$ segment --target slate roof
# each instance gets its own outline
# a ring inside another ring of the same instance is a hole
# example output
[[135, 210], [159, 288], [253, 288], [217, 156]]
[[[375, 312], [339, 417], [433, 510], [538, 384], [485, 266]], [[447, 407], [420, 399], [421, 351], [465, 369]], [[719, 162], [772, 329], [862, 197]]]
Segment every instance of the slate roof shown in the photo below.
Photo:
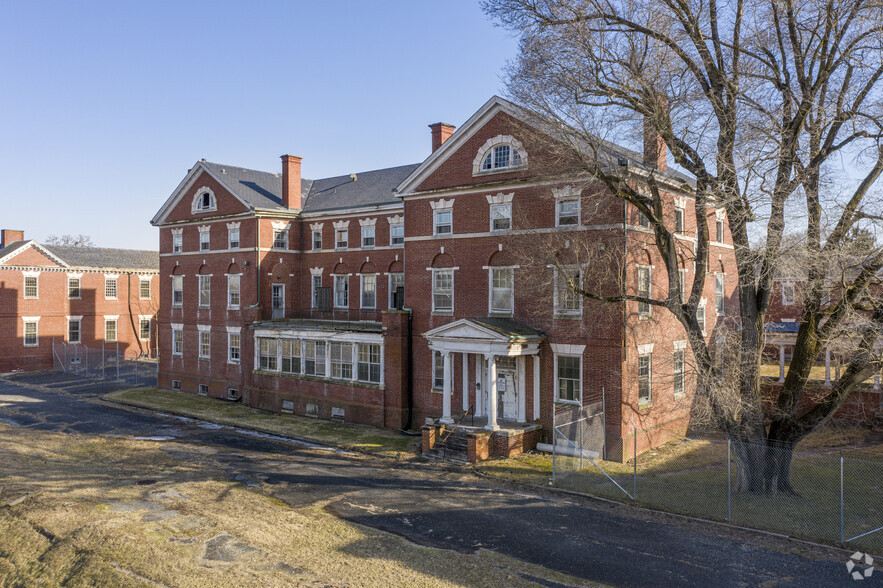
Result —
[[470, 318], [469, 321], [494, 331], [511, 339], [518, 340], [528, 338], [545, 338], [545, 333], [510, 319], [504, 318]]
[[108, 248], [44, 245], [42, 246], [74, 268], [110, 269], [131, 270], [159, 270], [159, 255], [157, 251]]
[[[302, 178], [303, 212], [316, 212], [352, 208], [369, 207], [387, 204], [400, 204], [392, 190], [420, 164], [402, 166], [356, 173], [355, 181], [348, 175], [314, 180]], [[282, 175], [210, 162], [200, 162], [224, 183], [226, 187], [251, 206], [258, 209], [287, 210], [282, 204]]]
[[30, 241], [20, 241], [18, 242], [14, 242], [0, 249], [0, 259], [11, 253], [26, 246]]

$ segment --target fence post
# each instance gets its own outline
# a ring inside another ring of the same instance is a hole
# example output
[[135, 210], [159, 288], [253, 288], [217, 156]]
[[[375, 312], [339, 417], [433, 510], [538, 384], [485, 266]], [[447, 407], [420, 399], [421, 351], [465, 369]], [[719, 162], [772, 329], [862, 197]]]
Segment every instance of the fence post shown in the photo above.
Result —
[[116, 378], [118, 382], [120, 379], [120, 375], [119, 366], [120, 362], [119, 351], [119, 343], [117, 340], [116, 347], [116, 356], [115, 360], [116, 368]]
[[727, 520], [730, 521], [732, 520], [731, 513], [731, 440], [728, 436], [727, 441], [727, 446], [728, 450], [727, 455], [727, 493], [728, 515]]
[[636, 490], [637, 486], [637, 432], [636, 427], [633, 423], [634, 450], [633, 459], [634, 463], [633, 472], [633, 500], [636, 500], [637, 494]]
[[841, 450], [840, 455], [840, 541], [842, 545], [844, 542], [844, 475], [843, 477], [844, 469], [844, 458]]
[[606, 460], [606, 408], [605, 389], [602, 385], [602, 420], [603, 434], [602, 455], [602, 459]]

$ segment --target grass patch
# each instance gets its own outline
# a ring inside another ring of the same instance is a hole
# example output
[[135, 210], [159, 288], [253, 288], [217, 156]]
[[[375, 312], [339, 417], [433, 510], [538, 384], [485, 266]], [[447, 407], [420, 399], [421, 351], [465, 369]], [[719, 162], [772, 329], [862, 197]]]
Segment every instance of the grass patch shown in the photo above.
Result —
[[113, 392], [103, 397], [108, 400], [134, 406], [166, 411], [216, 423], [259, 430], [279, 435], [295, 437], [358, 451], [368, 451], [393, 457], [410, 457], [416, 454], [420, 445], [419, 437], [409, 437], [396, 432], [363, 425], [335, 422], [285, 414], [273, 413], [222, 400], [175, 391], [152, 388], [138, 388], [129, 390]]

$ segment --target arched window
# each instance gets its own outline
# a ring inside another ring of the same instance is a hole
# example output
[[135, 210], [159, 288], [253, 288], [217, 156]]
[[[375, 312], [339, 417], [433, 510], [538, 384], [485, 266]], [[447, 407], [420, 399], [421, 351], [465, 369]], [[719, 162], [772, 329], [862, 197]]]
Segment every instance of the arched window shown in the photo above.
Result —
[[482, 165], [481, 171], [487, 171], [491, 170], [521, 166], [521, 158], [520, 153], [516, 150], [512, 149], [510, 145], [498, 145], [488, 152]]
[[207, 187], [203, 187], [197, 190], [192, 203], [192, 213], [197, 213], [217, 210], [217, 204], [215, 196], [212, 190]]
[[487, 141], [480, 150], [473, 164], [473, 174], [498, 172], [527, 167], [526, 154], [519, 141], [508, 135], [500, 135]]

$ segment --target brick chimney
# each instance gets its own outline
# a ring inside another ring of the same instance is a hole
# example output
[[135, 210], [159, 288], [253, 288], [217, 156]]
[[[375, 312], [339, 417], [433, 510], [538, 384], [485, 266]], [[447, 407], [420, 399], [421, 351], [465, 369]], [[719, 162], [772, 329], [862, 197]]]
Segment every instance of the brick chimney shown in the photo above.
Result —
[[[644, 164], [652, 168], [662, 171], [666, 171], [667, 167], [667, 147], [663, 139], [656, 129], [653, 119], [645, 115], [643, 129], [643, 156]], [[667, 101], [664, 96], [660, 96], [658, 101], [663, 112], [667, 109]]]
[[286, 208], [302, 209], [301, 173], [301, 157], [289, 155], [281, 155], [282, 163], [282, 203]]
[[432, 143], [432, 152], [435, 152], [454, 132], [456, 128], [455, 126], [448, 124], [439, 122], [439, 123], [430, 124], [429, 127], [431, 129]]
[[4, 229], [0, 231], [0, 247], [4, 247], [15, 242], [24, 241], [24, 231]]

